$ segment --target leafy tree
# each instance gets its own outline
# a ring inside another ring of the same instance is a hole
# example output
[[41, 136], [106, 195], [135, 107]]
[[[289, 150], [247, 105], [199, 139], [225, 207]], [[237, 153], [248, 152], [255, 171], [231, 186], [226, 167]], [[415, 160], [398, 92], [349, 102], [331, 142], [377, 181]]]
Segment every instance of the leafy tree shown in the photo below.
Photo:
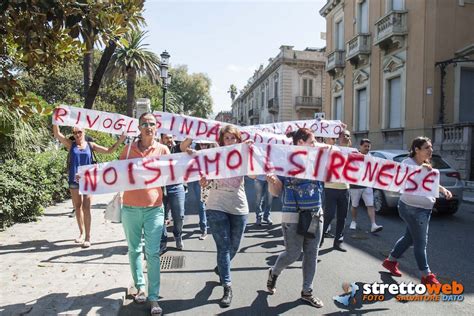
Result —
[[133, 110], [135, 102], [135, 88], [137, 77], [146, 76], [152, 82], [158, 82], [160, 77], [159, 68], [160, 61], [157, 55], [146, 48], [149, 45], [143, 43], [146, 33], [145, 31], [139, 31], [133, 30], [125, 35], [125, 39], [127, 43], [116, 51], [111, 60], [107, 70], [107, 76], [109, 80], [113, 78], [126, 78], [127, 94], [127, 110], [126, 112], [128, 116], [133, 116]]
[[[121, 36], [131, 28], [143, 22], [141, 14], [143, 7], [143, 0], [114, 0], [102, 1], [84, 0], [72, 1], [68, 0], [38, 1], [11, 0], [0, 3], [0, 66], [1, 70], [0, 79], [0, 105], [7, 107], [23, 117], [28, 117], [36, 113], [47, 114], [51, 112], [40, 108], [41, 104], [40, 100], [26, 96], [26, 88], [18, 81], [16, 76], [24, 70], [31, 71], [39, 66], [51, 69], [65, 63], [79, 59], [82, 55], [84, 46], [90, 49], [92, 42], [98, 42], [106, 46], [102, 58], [87, 95], [85, 106], [91, 107], [107, 64]], [[83, 38], [90, 40], [85, 45], [79, 39], [81, 33]]]
[[183, 113], [189, 115], [206, 118], [212, 113], [212, 100], [210, 93], [211, 80], [208, 76], [202, 73], [188, 74], [188, 67], [182, 65], [170, 70], [173, 79], [169, 88], [169, 96], [166, 103], [169, 104], [173, 112]]

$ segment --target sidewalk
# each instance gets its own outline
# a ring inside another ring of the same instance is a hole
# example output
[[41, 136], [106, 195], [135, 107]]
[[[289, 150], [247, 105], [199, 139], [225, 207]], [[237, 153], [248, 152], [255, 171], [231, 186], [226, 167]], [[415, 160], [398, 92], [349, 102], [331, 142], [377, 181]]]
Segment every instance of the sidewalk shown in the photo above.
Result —
[[92, 247], [83, 249], [73, 241], [79, 235], [75, 218], [67, 217], [73, 208], [70, 200], [46, 209], [44, 216], [37, 222], [17, 224], [0, 233], [0, 256], [2, 264], [1, 280], [0, 313], [4, 315], [27, 315], [87, 314], [116, 315], [121, 306], [128, 279], [123, 276], [130, 276], [126, 247], [121, 224], [105, 223], [103, 212], [106, 205], [112, 198], [114, 194], [94, 196], [92, 214], [92, 231], [91, 235]]

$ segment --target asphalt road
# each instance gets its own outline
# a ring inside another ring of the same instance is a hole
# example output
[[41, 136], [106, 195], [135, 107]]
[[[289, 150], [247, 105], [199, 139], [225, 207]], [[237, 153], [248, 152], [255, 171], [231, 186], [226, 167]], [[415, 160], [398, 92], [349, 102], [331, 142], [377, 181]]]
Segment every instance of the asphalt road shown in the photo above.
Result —
[[[387, 283], [404, 282], [420, 283], [412, 248], [409, 249], [400, 261], [403, 278], [393, 278], [381, 268], [381, 263], [395, 242], [404, 232], [404, 226], [397, 214], [378, 217], [377, 222], [385, 227], [383, 231], [375, 235], [367, 232], [369, 227], [367, 213], [363, 210], [359, 211], [358, 228], [355, 232], [346, 227], [345, 240], [348, 252], [344, 253], [332, 250], [332, 239], [327, 239], [320, 252], [320, 260], [314, 283], [315, 294], [324, 301], [325, 306], [319, 310], [299, 300], [302, 280], [301, 271], [301, 261], [297, 261], [281, 274], [278, 280], [276, 295], [269, 295], [266, 291], [267, 268], [274, 263], [278, 254], [284, 249], [280, 225], [276, 223], [269, 227], [259, 227], [255, 225], [255, 216], [251, 214], [241, 249], [233, 261], [232, 268], [234, 299], [230, 308], [223, 309], [218, 306], [218, 301], [222, 295], [222, 289], [219, 285], [218, 278], [212, 270], [215, 265], [215, 246], [211, 237], [204, 241], [197, 240], [197, 215], [187, 216], [185, 223], [185, 250], [181, 252], [170, 250], [165, 256], [184, 256], [185, 266], [180, 269], [162, 271], [160, 303], [165, 314], [192, 315], [312, 315], [319, 314], [336, 315], [384, 314], [398, 315], [405, 313], [412, 315], [471, 315], [474, 306], [473, 283], [473, 259], [472, 246], [474, 242], [474, 204], [463, 204], [455, 216], [434, 216], [430, 222], [428, 253], [428, 258], [432, 271], [436, 273], [441, 281], [448, 282], [455, 281], [464, 285], [464, 302], [399, 302], [392, 296], [386, 296], [385, 301], [366, 303], [360, 300], [361, 292], [356, 293], [356, 303], [349, 306], [334, 301], [333, 296], [344, 294], [343, 284], [355, 282], [359, 287], [366, 283], [381, 282]], [[150, 311], [146, 305], [139, 306], [131, 301], [129, 296], [119, 315], [145, 315]], [[274, 213], [273, 218], [278, 222], [280, 213]], [[347, 226], [351, 221], [348, 217]]]

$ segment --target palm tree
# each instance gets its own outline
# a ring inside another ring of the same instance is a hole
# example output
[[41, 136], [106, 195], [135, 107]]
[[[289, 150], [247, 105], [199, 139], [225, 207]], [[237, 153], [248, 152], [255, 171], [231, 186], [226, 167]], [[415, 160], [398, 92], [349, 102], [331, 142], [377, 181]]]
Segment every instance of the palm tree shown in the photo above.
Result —
[[228, 91], [226, 92], [231, 94], [230, 95], [230, 96], [232, 100], [233, 103], [238, 93], [237, 88], [234, 84], [231, 84]]
[[133, 116], [133, 110], [135, 102], [135, 87], [137, 76], [147, 76], [151, 82], [154, 82], [158, 83], [160, 78], [159, 67], [160, 61], [158, 56], [154, 53], [146, 49], [147, 44], [142, 43], [147, 32], [139, 30], [133, 30], [125, 35], [126, 45], [123, 46], [117, 49], [111, 59], [107, 71], [107, 79], [115, 78], [119, 77], [126, 78], [127, 92], [127, 116]]

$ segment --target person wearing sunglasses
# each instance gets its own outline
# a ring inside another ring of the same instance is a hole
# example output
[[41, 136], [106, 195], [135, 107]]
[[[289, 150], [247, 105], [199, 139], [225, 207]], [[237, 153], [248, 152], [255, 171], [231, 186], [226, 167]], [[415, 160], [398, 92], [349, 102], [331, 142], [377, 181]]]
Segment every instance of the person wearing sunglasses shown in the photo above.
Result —
[[[207, 211], [207, 218], [217, 250], [217, 265], [214, 269], [214, 272], [219, 275], [221, 283], [224, 288], [224, 294], [220, 301], [221, 307], [227, 307], [231, 305], [232, 298], [231, 261], [238, 251], [246, 226], [249, 210], [244, 187], [244, 176], [238, 176], [230, 178], [209, 181], [204, 177], [201, 178], [200, 183], [203, 188], [210, 185], [209, 194], [206, 204]], [[242, 142], [241, 133], [237, 128], [231, 125], [227, 125], [220, 129], [218, 146], [228, 146], [237, 144]], [[245, 143], [252, 144], [251, 140]], [[248, 176], [254, 179], [255, 176]]]
[[68, 170], [68, 183], [75, 212], [76, 219], [79, 229], [79, 237], [75, 239], [75, 243], [81, 244], [83, 248], [87, 248], [91, 246], [90, 234], [91, 230], [91, 195], [79, 195], [79, 184], [77, 181], [76, 176], [79, 166], [88, 165], [94, 163], [94, 157], [93, 152], [105, 154], [109, 154], [117, 150], [120, 144], [125, 140], [126, 136], [122, 135], [115, 144], [109, 148], [99, 145], [94, 142], [86, 140], [86, 134], [84, 129], [76, 127], [73, 128], [73, 139], [65, 137], [61, 132], [58, 125], [53, 125], [53, 131], [54, 137], [60, 141], [65, 146], [69, 153], [67, 162]]
[[[148, 300], [151, 305], [151, 314], [157, 315], [161, 314], [162, 310], [158, 303], [160, 287], [160, 242], [164, 221], [163, 193], [161, 187], [149, 188], [127, 191], [123, 195], [121, 218], [128, 247], [128, 253], [131, 271], [135, 287], [138, 291], [134, 297], [135, 302], [144, 303]], [[130, 144], [124, 148], [120, 156], [120, 160], [137, 158], [154, 157], [170, 154], [169, 148], [155, 140], [156, 128], [156, 119], [152, 113], [146, 112], [139, 117], [139, 140]], [[142, 262], [142, 236], [144, 236], [144, 248], [146, 253], [148, 293], [148, 299], [145, 293], [145, 280]]]

